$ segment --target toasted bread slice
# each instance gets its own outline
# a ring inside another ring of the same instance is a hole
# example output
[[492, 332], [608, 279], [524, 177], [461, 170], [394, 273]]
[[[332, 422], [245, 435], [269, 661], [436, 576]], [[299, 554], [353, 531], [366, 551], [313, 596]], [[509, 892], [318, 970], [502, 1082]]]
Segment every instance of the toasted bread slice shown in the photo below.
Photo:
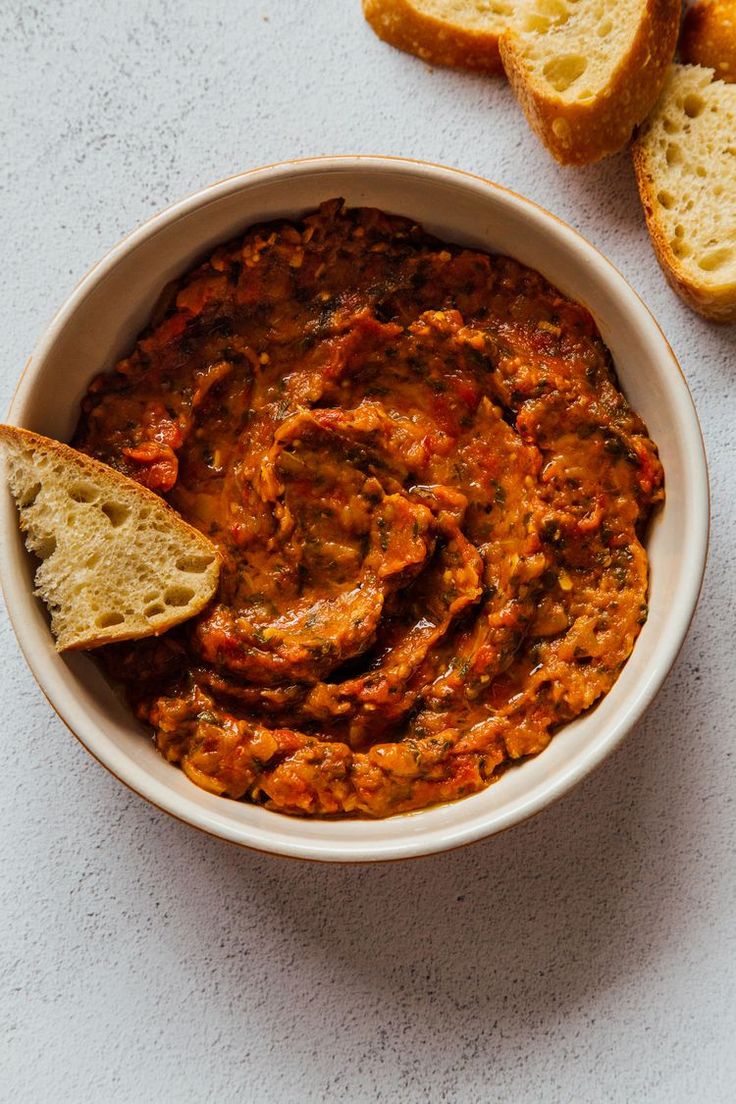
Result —
[[10, 489], [16, 501], [27, 546], [42, 560], [35, 577], [36, 593], [47, 605], [58, 650], [92, 648], [115, 641], [159, 634], [199, 612], [215, 593], [221, 560], [217, 549], [204, 535], [186, 523], [155, 494], [111, 468], [63, 444], [14, 426], [0, 426], [0, 448], [5, 455]]
[[736, 82], [736, 0], [699, 0], [687, 10], [680, 39], [680, 56], [682, 61], [713, 69], [718, 78], [730, 82]]
[[363, 0], [364, 15], [376, 33], [385, 41], [434, 65], [451, 66], [497, 73], [503, 73], [499, 52], [498, 42], [517, 6], [516, 0]]
[[714, 79], [713, 70], [695, 66], [673, 66], [658, 104], [642, 129], [633, 147], [634, 168], [649, 230], [656, 254], [672, 286], [690, 306], [706, 317], [720, 322], [736, 322], [736, 85]]
[[500, 50], [506, 73], [532, 128], [556, 159], [563, 164], [580, 165], [591, 163], [622, 148], [656, 101], [675, 51], [680, 19], [680, 0], [523, 0], [513, 23], [500, 39]]

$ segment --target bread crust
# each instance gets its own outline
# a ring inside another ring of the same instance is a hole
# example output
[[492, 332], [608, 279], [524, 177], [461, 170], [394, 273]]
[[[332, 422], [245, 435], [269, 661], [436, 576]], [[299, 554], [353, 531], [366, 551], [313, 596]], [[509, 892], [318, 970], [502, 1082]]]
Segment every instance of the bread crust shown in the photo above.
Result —
[[556, 160], [565, 165], [585, 165], [617, 152], [629, 141], [636, 126], [641, 123], [656, 102], [675, 51], [680, 21], [680, 0], [645, 0], [637, 33], [628, 51], [621, 59], [608, 86], [592, 100], [567, 104], [549, 96], [547, 88], [540, 86], [527, 68], [522, 34], [512, 27], [500, 38], [500, 53], [507, 76], [532, 128]]
[[697, 0], [686, 12], [680, 39], [680, 57], [685, 62], [713, 69], [719, 79], [732, 83], [736, 83], [736, 0]]
[[697, 283], [671, 248], [667, 233], [657, 217], [658, 203], [656, 197], [661, 184], [655, 180], [647, 153], [645, 128], [637, 138], [632, 147], [632, 161], [649, 234], [658, 261], [670, 285], [686, 304], [708, 320], [723, 324], [736, 323], [736, 286], [716, 288]]
[[364, 16], [377, 35], [390, 45], [416, 56], [430, 64], [442, 66], [456, 67], [502, 75], [503, 69], [499, 52], [499, 36], [501, 28], [489, 26], [488, 30], [476, 31], [450, 21], [445, 21], [419, 10], [411, 0], [362, 0]]
[[218, 549], [205, 535], [182, 519], [165, 501], [152, 491], [94, 458], [82, 453], [67, 445], [20, 427], [0, 424], [0, 450], [10, 449], [59, 459], [65, 468], [72, 469], [109, 490], [111, 496], [122, 491], [126, 498], [133, 496], [156, 512], [159, 519], [163, 518], [167, 527], [181, 538], [183, 550], [189, 553], [196, 547], [202, 554], [213, 555], [216, 559], [216, 569], [211, 584], [205, 584], [181, 612], [173, 610], [165, 620], [160, 620], [148, 631], [127, 631], [113, 626], [106, 632], [92, 631], [79, 638], [66, 643], [57, 643], [57, 651], [70, 651], [95, 648], [113, 642], [160, 634], [195, 615], [205, 607], [215, 592], [222, 558]]

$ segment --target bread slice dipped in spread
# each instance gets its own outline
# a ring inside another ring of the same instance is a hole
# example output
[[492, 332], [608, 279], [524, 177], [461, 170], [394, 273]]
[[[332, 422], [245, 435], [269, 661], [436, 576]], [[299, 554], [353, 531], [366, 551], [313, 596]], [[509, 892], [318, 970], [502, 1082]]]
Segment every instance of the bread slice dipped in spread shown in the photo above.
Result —
[[58, 650], [86, 649], [117, 641], [157, 635], [201, 611], [216, 591], [221, 556], [210, 540], [183, 520], [160, 497], [106, 465], [66, 445], [18, 427], [0, 425], [0, 450], [4, 454], [9, 485], [19, 510], [20, 524], [28, 547], [41, 561], [35, 576], [35, 592], [47, 605]]

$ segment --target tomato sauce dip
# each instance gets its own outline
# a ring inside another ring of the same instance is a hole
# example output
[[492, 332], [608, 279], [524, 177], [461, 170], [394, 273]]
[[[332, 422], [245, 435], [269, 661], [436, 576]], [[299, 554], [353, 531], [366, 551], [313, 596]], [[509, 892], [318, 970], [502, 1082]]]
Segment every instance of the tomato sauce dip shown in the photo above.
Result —
[[99, 653], [111, 677], [123, 684], [138, 717], [152, 727], [158, 750], [205, 790], [291, 814], [382, 817], [456, 799], [484, 789], [511, 763], [543, 751], [556, 729], [588, 709], [610, 689], [629, 656], [647, 614], [648, 566], [643, 540], [652, 509], [663, 499], [663, 474], [655, 446], [618, 387], [611, 357], [588, 310], [516, 260], [439, 241], [410, 220], [371, 209], [349, 209], [337, 198], [304, 217], [252, 227], [167, 290], [130, 355], [92, 382], [73, 444], [156, 491], [218, 546], [224, 559], [218, 593], [205, 612], [162, 636], [103, 648]]

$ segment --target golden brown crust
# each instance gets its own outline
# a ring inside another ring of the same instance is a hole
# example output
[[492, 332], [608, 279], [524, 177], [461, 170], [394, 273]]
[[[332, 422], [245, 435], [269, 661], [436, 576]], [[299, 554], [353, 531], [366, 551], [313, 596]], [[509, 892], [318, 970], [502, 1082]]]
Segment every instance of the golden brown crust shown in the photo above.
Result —
[[[222, 557], [215, 546], [205, 535], [185, 521], [157, 494], [98, 460], [61, 443], [21, 427], [0, 424], [0, 448], [21, 450], [48, 457], [56, 457], [68, 469], [73, 469], [106, 488], [111, 497], [120, 492], [129, 500], [133, 495], [143, 504], [148, 504], [159, 520], [180, 537], [183, 550], [189, 551], [195, 549], [216, 557], [218, 572]], [[90, 631], [81, 639], [58, 645], [59, 650], [69, 651], [95, 648], [108, 643], [125, 639], [135, 639], [148, 635], [157, 635], [201, 611], [210, 599], [216, 586], [216, 576], [213, 586], [203, 586], [201, 592], [187, 605], [185, 613], [172, 611], [169, 617], [148, 632], [122, 632], [116, 628], [104, 633]]]
[[470, 69], [499, 74], [503, 73], [498, 44], [502, 27], [500, 23], [493, 25], [489, 22], [488, 30], [478, 31], [449, 20], [443, 20], [425, 12], [411, 0], [362, 0], [364, 16], [377, 35], [390, 45], [416, 56], [430, 64]]
[[627, 53], [622, 56], [610, 83], [591, 100], [566, 104], [559, 99], [550, 97], [547, 88], [539, 85], [528, 69], [522, 36], [512, 27], [500, 39], [500, 52], [506, 73], [530, 125], [553, 156], [562, 164], [582, 165], [594, 162], [621, 149], [629, 140], [636, 126], [642, 122], [656, 101], [675, 51], [680, 19], [680, 0], [646, 0], [637, 33]]
[[660, 186], [654, 178], [642, 133], [632, 146], [632, 161], [648, 230], [657, 259], [670, 285], [688, 306], [707, 319], [724, 324], [736, 322], [736, 289], [708, 287], [694, 282], [692, 276], [672, 250], [667, 233], [656, 215], [658, 204], [656, 197]]
[[700, 65], [714, 70], [718, 78], [731, 83], [736, 82], [736, 0], [698, 0], [687, 11], [683, 25], [680, 41], [680, 56], [684, 62]]

